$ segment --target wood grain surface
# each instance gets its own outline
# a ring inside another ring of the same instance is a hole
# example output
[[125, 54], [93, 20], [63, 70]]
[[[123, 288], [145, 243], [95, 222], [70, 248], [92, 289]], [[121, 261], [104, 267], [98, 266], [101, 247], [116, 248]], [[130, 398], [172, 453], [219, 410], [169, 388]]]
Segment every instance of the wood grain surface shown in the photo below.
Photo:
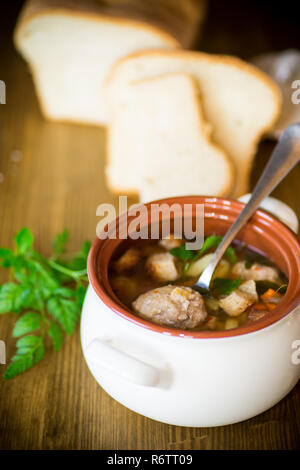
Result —
[[[46, 357], [31, 370], [8, 382], [0, 381], [0, 449], [269, 449], [300, 449], [299, 421], [300, 417], [300, 384], [293, 389], [288, 396], [270, 410], [256, 417], [238, 424], [216, 428], [187, 428], [165, 425], [140, 416], [121, 406], [102, 390], [88, 371], [81, 352], [78, 327], [73, 337], [66, 339], [59, 353], [48, 351]], [[71, 233], [70, 250], [75, 250], [85, 238], [94, 239], [97, 220], [96, 207], [103, 202], [113, 202], [117, 199], [108, 191], [103, 177], [105, 134], [103, 129], [47, 122], [41, 117], [30, 75], [25, 64], [16, 53], [11, 42], [11, 34], [20, 2], [2, 2], [0, 9], [0, 78], [7, 83], [7, 105], [0, 105], [0, 246], [9, 246], [16, 231], [23, 226], [29, 226], [35, 234], [37, 249], [48, 255], [50, 241], [57, 232], [69, 227]], [[201, 48], [212, 52], [235, 53], [247, 58], [256, 53], [271, 49], [300, 46], [293, 19], [275, 12], [273, 20], [265, 24], [266, 12], [258, 2], [240, 2], [249, 6], [247, 18], [248, 36], [242, 26], [238, 3], [211, 1], [210, 9]], [[299, 164], [279, 186], [273, 194], [287, 203], [300, 215]], [[6, 342], [8, 359], [15, 353], [15, 342], [12, 338], [13, 319], [9, 314], [0, 317], [0, 338]], [[259, 149], [252, 174], [252, 184], [265, 164], [273, 146], [273, 142], [263, 142]], [[277, 24], [283, 25], [280, 38], [274, 36]], [[5, 272], [0, 272], [0, 282], [5, 281]], [[237, 16], [230, 14], [230, 3]], [[220, 3], [226, 3], [229, 11], [221, 7]], [[0, 365], [1, 376], [6, 367]]]

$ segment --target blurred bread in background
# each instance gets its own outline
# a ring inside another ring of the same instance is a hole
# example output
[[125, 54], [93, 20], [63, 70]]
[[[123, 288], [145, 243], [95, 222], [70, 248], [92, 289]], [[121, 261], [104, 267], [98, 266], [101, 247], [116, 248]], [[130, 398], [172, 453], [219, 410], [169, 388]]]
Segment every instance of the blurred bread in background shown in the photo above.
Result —
[[210, 141], [210, 128], [203, 119], [201, 104], [197, 82], [192, 76], [182, 72], [178, 72], [136, 81], [130, 85], [126, 97], [114, 112], [109, 130], [109, 144], [108, 153], [110, 160], [108, 171], [109, 180], [117, 191], [130, 192], [134, 190], [139, 192], [141, 202], [177, 195], [197, 194], [200, 187], [203, 194], [220, 196], [229, 193], [233, 184], [233, 165], [223, 150]]
[[[107, 86], [107, 94], [109, 114], [108, 159], [107, 173], [110, 186], [117, 191], [136, 191], [142, 185], [130, 174], [123, 172], [121, 181], [119, 167], [124, 167], [124, 160], [133, 163], [130, 156], [131, 148], [127, 144], [131, 138], [136, 140], [140, 146], [140, 159], [143, 151], [137, 119], [132, 113], [130, 119], [124, 111], [131, 98], [132, 83], [138, 80], [157, 77], [163, 74], [182, 72], [188, 74], [195, 79], [198, 87], [204, 121], [210, 126], [212, 141], [225, 152], [234, 164], [235, 178], [230, 188], [224, 184], [223, 195], [238, 197], [248, 191], [249, 176], [253, 160], [259, 140], [274, 124], [279, 114], [281, 101], [279, 90], [271, 79], [254, 67], [235, 57], [213, 55], [197, 52], [177, 50], [178, 51], [148, 51], [136, 53], [118, 61], [113, 68]], [[170, 113], [169, 118], [175, 127], [177, 119], [181, 119], [180, 113], [184, 114], [186, 121], [191, 122], [190, 117], [186, 112], [186, 108], [177, 104], [177, 112], [175, 116]], [[169, 93], [167, 86], [162, 84], [157, 89], [156, 105], [165, 106], [163, 96]], [[183, 153], [180, 172], [193, 171], [185, 162]], [[204, 194], [208, 187], [199, 185], [198, 194]], [[198, 159], [208, 159], [209, 155], [202, 152]], [[158, 137], [152, 124], [152, 140]], [[118, 136], [125, 145], [115, 145]], [[179, 196], [183, 188], [173, 186]], [[208, 182], [213, 176], [207, 173]], [[224, 173], [224, 182], [228, 180]], [[180, 134], [180, 125], [177, 130]], [[199, 134], [204, 131], [199, 129]], [[184, 89], [180, 92], [184, 95]]]
[[106, 173], [109, 187], [115, 192], [138, 193], [143, 201], [174, 195], [202, 194], [238, 197], [248, 191], [249, 176], [259, 140], [272, 129], [279, 115], [281, 100], [278, 88], [270, 78], [253, 66], [235, 57], [208, 54], [183, 50], [192, 47], [199, 35], [205, 14], [205, 0], [86, 0], [29, 0], [23, 8], [14, 33], [15, 45], [29, 65], [44, 115], [49, 119], [108, 126], [108, 145]]
[[106, 115], [103, 85], [110, 69], [116, 60], [134, 51], [151, 48], [166, 49], [182, 47], [190, 48], [199, 34], [205, 11], [205, 0], [84, 0], [29, 0], [25, 4], [18, 21], [14, 36], [15, 45], [30, 67], [43, 114], [50, 119], [100, 125], [106, 124]]

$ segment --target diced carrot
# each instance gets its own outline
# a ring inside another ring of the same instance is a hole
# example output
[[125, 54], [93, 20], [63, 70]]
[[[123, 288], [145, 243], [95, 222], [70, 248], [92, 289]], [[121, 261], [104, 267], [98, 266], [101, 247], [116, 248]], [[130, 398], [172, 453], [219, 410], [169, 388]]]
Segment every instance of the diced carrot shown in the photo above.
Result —
[[275, 290], [271, 288], [270, 288], [265, 292], [264, 293], [264, 294], [259, 297], [263, 300], [267, 300], [273, 297], [277, 296], [277, 294]]
[[266, 311], [266, 304], [262, 303], [256, 303], [252, 305], [252, 308], [256, 310], [262, 311]]
[[267, 303], [265, 304], [268, 310], [270, 311], [274, 309], [275, 307], [276, 309], [276, 304], [272, 303]]

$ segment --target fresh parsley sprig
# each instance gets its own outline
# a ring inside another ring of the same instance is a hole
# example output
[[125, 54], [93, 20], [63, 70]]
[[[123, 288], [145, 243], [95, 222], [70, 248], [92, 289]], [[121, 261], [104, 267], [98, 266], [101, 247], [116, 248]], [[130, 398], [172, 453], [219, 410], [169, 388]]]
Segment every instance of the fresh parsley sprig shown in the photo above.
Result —
[[240, 278], [233, 280], [235, 279], [215, 278], [212, 282], [212, 288], [211, 286], [212, 292], [216, 295], [228, 295], [241, 284], [241, 277], [238, 277]]
[[57, 235], [52, 243], [53, 255], [48, 259], [37, 252], [33, 249], [34, 237], [29, 229], [23, 228], [14, 236], [15, 249], [0, 248], [0, 266], [9, 269], [9, 281], [0, 286], [0, 314], [10, 313], [18, 315], [13, 331], [13, 336], [19, 338], [16, 345], [17, 350], [3, 376], [5, 380], [12, 378], [30, 368], [44, 357], [46, 336], [50, 338], [55, 352], [59, 350], [63, 340], [63, 333], [72, 334], [79, 318], [87, 286], [87, 271], [86, 264], [91, 242], [85, 241], [79, 252], [69, 259], [62, 256], [65, 252], [69, 234], [67, 230]]
[[[184, 244], [179, 247], [176, 247], [170, 250], [170, 253], [174, 256], [184, 261], [185, 261], [184, 267], [182, 272], [185, 273], [193, 262], [194, 262], [210, 250], [217, 247], [221, 242], [223, 238], [222, 236], [218, 236], [214, 234], [205, 239], [201, 249], [196, 251], [188, 250]], [[237, 260], [235, 249], [231, 246], [229, 246], [225, 252], [225, 256], [233, 265]]]

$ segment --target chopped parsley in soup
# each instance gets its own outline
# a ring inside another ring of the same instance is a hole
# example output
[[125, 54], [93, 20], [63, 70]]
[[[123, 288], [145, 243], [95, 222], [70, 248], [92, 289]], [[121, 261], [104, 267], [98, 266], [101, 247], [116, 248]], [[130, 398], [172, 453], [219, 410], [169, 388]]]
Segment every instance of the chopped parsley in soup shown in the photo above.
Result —
[[153, 323], [179, 329], [199, 330], [228, 330], [261, 318], [273, 310], [282, 299], [287, 287], [287, 278], [271, 260], [239, 243], [235, 243], [230, 246], [214, 272], [209, 293], [202, 295], [191, 288], [209, 262], [222, 237], [216, 235], [212, 235], [206, 238], [200, 250], [192, 251], [186, 249], [185, 240], [179, 240], [171, 236], [167, 239], [155, 241], [143, 241], [124, 250], [110, 263], [109, 276], [111, 285], [118, 298], [138, 316]]

